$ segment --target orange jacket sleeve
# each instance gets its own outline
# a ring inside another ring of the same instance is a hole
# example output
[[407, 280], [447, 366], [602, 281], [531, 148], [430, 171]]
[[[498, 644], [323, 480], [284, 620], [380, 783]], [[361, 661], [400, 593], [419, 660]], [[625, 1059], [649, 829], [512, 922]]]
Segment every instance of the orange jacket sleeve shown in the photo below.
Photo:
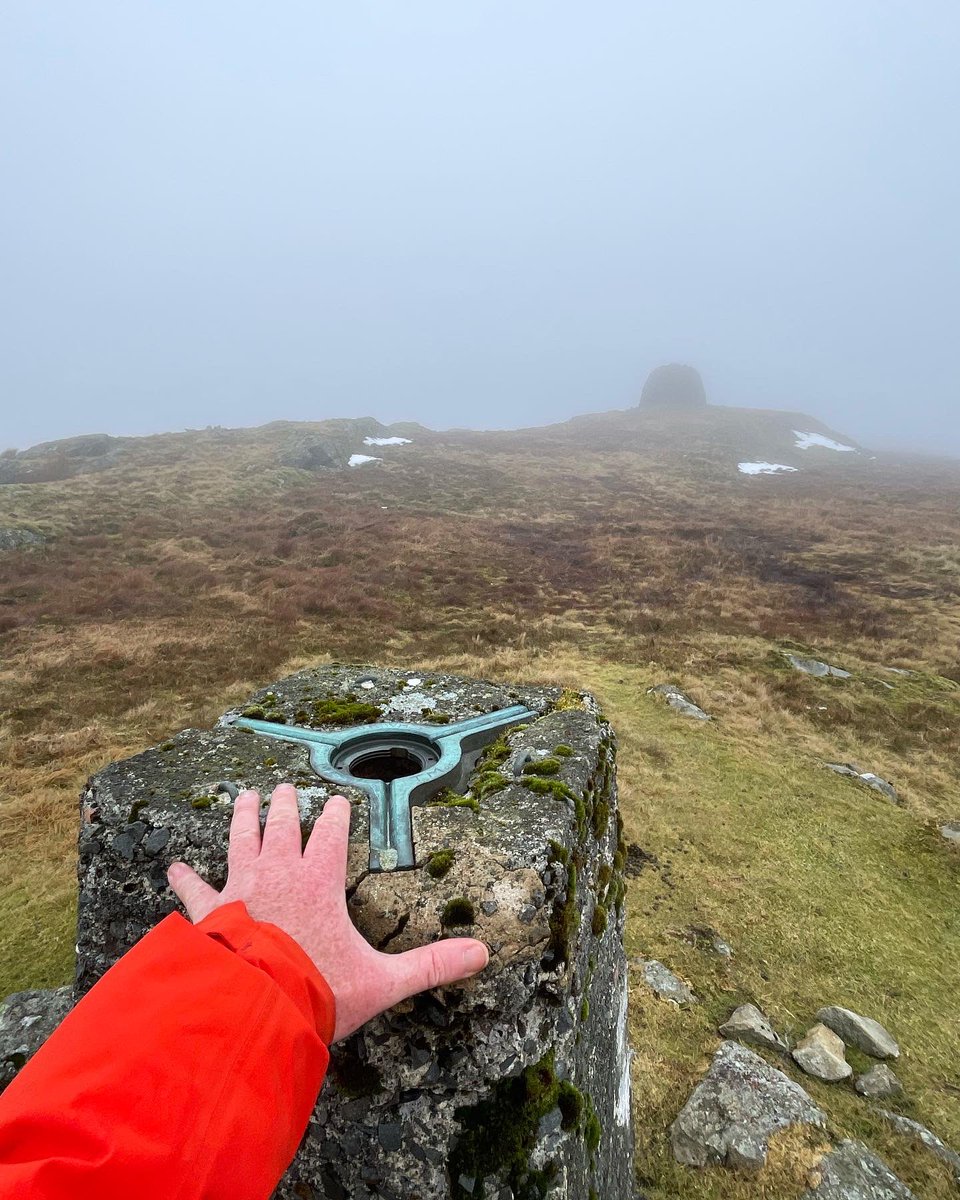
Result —
[[252, 920], [241, 902], [222, 906], [195, 927], [178, 915], [169, 916], [127, 953], [84, 998], [0, 1096], [0, 1197], [38, 1200], [266, 1200], [296, 1152], [325, 1073], [335, 1017], [333, 994], [306, 954], [279, 927]]

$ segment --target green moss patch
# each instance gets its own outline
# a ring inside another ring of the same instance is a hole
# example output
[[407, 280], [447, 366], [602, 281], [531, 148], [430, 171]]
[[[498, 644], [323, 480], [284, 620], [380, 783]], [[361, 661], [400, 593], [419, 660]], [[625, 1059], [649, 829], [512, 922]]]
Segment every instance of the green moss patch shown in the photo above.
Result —
[[430, 877], [436, 879], [441, 879], [449, 872], [455, 859], [455, 850], [447, 848], [435, 852], [430, 855], [425, 866], [425, 870]]
[[445, 927], [452, 927], [474, 925], [476, 918], [475, 909], [471, 901], [464, 897], [457, 897], [448, 901], [441, 914], [440, 919], [441, 925]]

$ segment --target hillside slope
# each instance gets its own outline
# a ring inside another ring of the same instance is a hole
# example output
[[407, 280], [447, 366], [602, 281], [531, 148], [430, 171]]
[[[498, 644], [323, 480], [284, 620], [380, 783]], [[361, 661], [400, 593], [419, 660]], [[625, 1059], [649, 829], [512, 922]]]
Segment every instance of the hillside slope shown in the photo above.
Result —
[[[21, 474], [24, 455], [1, 460], [12, 481], [0, 487], [0, 526], [46, 537], [46, 545], [0, 552], [0, 760], [0, 918], [3, 922], [0, 992], [62, 982], [72, 973], [76, 797], [89, 772], [189, 725], [202, 726], [264, 682], [315, 660], [366, 661], [592, 688], [621, 738], [620, 783], [630, 851], [628, 951], [661, 960], [691, 983], [703, 1003], [683, 1010], [657, 999], [636, 975], [631, 992], [640, 1185], [650, 1197], [801, 1196], [817, 1149], [803, 1135], [785, 1134], [759, 1178], [675, 1165], [666, 1131], [719, 1042], [716, 1027], [742, 999], [758, 1003], [782, 1031], [801, 1036], [821, 1004], [842, 1004], [883, 1020], [902, 1044], [900, 1108], [960, 1147], [957, 912], [960, 852], [939, 830], [960, 815], [960, 773], [954, 753], [960, 724], [960, 465], [797, 446], [796, 431], [856, 444], [800, 415], [710, 408], [693, 413], [605, 412], [541, 429], [482, 433], [345, 421], [159, 435], [72, 456], [65, 448], [27, 456], [60, 478]], [[830, 1116], [834, 1133], [865, 1139], [922, 1198], [955, 1195], [948, 1169], [899, 1136], [847, 1085], [816, 1084], [788, 1066]], [[691, 722], [646, 690], [666, 681], [681, 685], [715, 720]], [[895, 784], [900, 804], [822, 764], [851, 761]], [[785, 650], [842, 666], [849, 677], [814, 678], [791, 667]], [[797, 466], [794, 473], [747, 477], [737, 465], [750, 460]], [[63, 461], [115, 456], [89, 470]], [[714, 933], [732, 948], [732, 958], [712, 950]], [[364, 438], [409, 440], [372, 446]], [[347, 465], [357, 453], [378, 461]]]

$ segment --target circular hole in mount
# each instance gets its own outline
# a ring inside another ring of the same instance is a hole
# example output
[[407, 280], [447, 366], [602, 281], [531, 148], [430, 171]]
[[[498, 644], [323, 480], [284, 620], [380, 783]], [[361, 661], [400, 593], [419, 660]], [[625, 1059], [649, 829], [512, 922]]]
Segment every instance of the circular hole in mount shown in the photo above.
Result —
[[349, 764], [349, 773], [358, 778], [375, 779], [387, 782], [400, 778], [420, 773], [427, 764], [424, 759], [405, 747], [381, 747], [359, 756]]

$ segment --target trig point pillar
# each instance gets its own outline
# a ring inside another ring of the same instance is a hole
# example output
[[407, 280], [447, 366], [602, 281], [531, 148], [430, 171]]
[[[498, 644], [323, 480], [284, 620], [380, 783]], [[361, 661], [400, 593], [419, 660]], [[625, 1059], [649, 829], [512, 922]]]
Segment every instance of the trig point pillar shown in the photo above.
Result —
[[427, 672], [327, 666], [294, 674], [258, 692], [209, 731], [185, 730], [170, 740], [102, 771], [90, 781], [82, 801], [77, 990], [80, 995], [151, 926], [177, 906], [164, 877], [169, 862], [182, 857], [217, 887], [225, 878], [227, 834], [235, 790], [253, 786], [266, 798], [277, 783], [291, 780], [299, 790], [304, 827], [310, 826], [333, 791], [353, 801], [348, 892], [351, 916], [371, 944], [394, 953], [448, 936], [475, 935], [491, 947], [489, 968], [474, 980], [413, 999], [389, 1011], [332, 1049], [331, 1069], [297, 1157], [275, 1194], [283, 1200], [538, 1200], [546, 1198], [629, 1200], [633, 1187], [626, 969], [623, 946], [623, 849], [617, 805], [614, 735], [590, 696], [539, 687], [511, 687]]

